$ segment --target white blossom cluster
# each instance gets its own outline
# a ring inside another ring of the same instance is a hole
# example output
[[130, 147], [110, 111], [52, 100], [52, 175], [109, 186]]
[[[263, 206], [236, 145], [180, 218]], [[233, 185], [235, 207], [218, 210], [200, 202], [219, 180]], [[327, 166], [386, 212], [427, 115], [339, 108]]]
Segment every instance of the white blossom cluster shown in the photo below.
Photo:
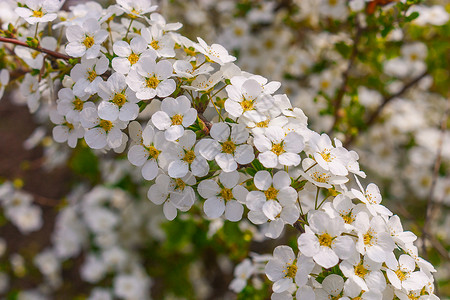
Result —
[[[236, 59], [220, 44], [208, 44], [201, 38], [193, 41], [178, 33], [181, 23], [167, 23], [150, 1], [122, 0], [105, 9], [92, 2], [71, 7], [70, 12], [58, 11], [62, 3], [56, 0], [28, 0], [14, 11], [30, 25], [24, 35], [33, 36], [33, 30], [41, 33], [51, 20], [54, 29], [65, 30], [65, 52], [77, 63], [65, 65], [65, 71], [54, 70], [43, 80], [40, 74], [27, 73], [19, 87], [31, 112], [46, 114], [55, 125], [52, 132], [55, 141], [75, 148], [81, 139], [100, 155], [111, 150], [125, 155], [132, 166], [138, 167], [140, 182], [151, 182], [146, 196], [153, 203], [161, 206], [166, 219], [171, 220], [195, 206], [201, 208], [208, 219], [238, 222], [246, 218], [267, 238], [278, 239], [287, 226], [300, 229], [296, 248], [278, 246], [265, 266], [264, 272], [273, 285], [272, 299], [422, 299], [438, 299], [434, 294], [433, 266], [418, 256], [414, 234], [403, 230], [400, 219], [381, 204], [382, 196], [373, 182], [364, 188], [357, 178], [367, 176], [360, 170], [357, 152], [347, 150], [339, 139], [310, 130], [303, 110], [292, 105], [286, 94], [278, 93], [281, 83], [243, 71], [234, 63]], [[103, 188], [95, 188], [59, 213], [51, 247], [39, 254], [34, 261], [40, 270], [56, 286], [62, 261], [77, 255], [90, 242], [99, 250], [87, 255], [80, 271], [83, 280], [95, 284], [113, 271], [114, 290], [95, 288], [89, 299], [112, 299], [113, 295], [122, 299], [147, 299], [151, 281], [140, 266], [138, 256], [124, 248], [133, 245], [133, 231], [143, 220], [126, 221], [144, 213], [125, 210], [131, 199], [117, 191]], [[11, 220], [24, 232], [39, 228], [41, 220], [30, 199], [13, 191], [1, 193], [5, 210], [11, 212]], [[236, 292], [242, 291], [250, 277], [262, 272], [262, 258], [245, 259], [235, 270], [235, 278], [229, 287]], [[33, 50], [16, 47], [15, 53], [32, 69], [43, 69], [45, 57]], [[339, 84], [330, 70], [311, 79], [311, 86], [331, 94]], [[324, 1], [320, 14], [336, 18], [345, 18], [347, 13], [346, 1]], [[418, 63], [407, 65], [423, 70], [424, 47], [416, 45], [403, 49], [401, 60], [414, 60]], [[52, 50], [58, 49], [56, 38], [42, 38], [41, 47]], [[16, 199], [34, 215], [21, 218], [25, 213], [16, 213]], [[0, 74], [1, 92], [10, 79], [3, 69]], [[388, 61], [385, 68], [400, 76], [396, 62]], [[129, 241], [119, 239], [118, 226], [123, 229], [119, 237], [129, 237]], [[67, 74], [58, 82], [59, 72]]]

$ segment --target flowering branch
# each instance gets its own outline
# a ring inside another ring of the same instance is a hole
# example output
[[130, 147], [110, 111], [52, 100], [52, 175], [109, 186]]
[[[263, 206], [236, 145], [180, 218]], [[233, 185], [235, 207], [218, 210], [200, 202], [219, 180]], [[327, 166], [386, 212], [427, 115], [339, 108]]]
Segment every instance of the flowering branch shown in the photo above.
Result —
[[18, 45], [33, 49], [43, 53], [45, 53], [56, 58], [67, 60], [74, 58], [72, 57], [55, 51], [40, 47], [39, 46], [34, 48], [23, 42], [16, 39], [10, 38], [0, 37], [0, 42], [9, 43]]

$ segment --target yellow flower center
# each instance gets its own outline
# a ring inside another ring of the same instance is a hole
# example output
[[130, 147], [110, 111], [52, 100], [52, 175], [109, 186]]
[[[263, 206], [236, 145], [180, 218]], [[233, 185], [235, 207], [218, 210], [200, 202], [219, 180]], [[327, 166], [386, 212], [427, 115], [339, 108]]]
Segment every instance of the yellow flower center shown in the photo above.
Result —
[[44, 15], [43, 12], [40, 10], [36, 11], [33, 11], [33, 12], [32, 16], [38, 18], [44, 17], [42, 16]]
[[286, 269], [283, 270], [283, 273], [286, 275], [283, 277], [287, 278], [291, 278], [294, 279], [298, 268], [297, 268], [295, 260], [292, 264], [286, 266]]
[[327, 233], [324, 233], [318, 237], [319, 243], [322, 246], [331, 247], [332, 241], [333, 239], [331, 235]]
[[195, 56], [196, 54], [196, 52], [194, 48], [192, 47], [188, 47], [190, 48], [184, 48], [185, 53], [189, 56]]
[[326, 162], [330, 162], [332, 161], [331, 156], [331, 154], [328, 149], [324, 149], [323, 151], [319, 153]]
[[331, 6], [335, 6], [336, 5], [338, 1], [336, 0], [328, 0], [329, 5]]
[[330, 85], [331, 84], [327, 81], [322, 81], [321, 84], [321, 88], [323, 89], [327, 89]]
[[183, 116], [179, 114], [175, 114], [177, 115], [172, 116], [171, 121], [172, 119], [172, 125], [182, 125], [183, 117]]
[[158, 85], [160, 81], [159, 80], [156, 76], [153, 75], [152, 77], [146, 78], [145, 83], [146, 81], [146, 87], [149, 88], [155, 89]]
[[268, 126], [269, 122], [270, 122], [268, 118], [267, 120], [256, 123], [256, 127], [263, 128], [269, 127]]
[[347, 215], [341, 215], [342, 218], [346, 224], [350, 224], [354, 222], [354, 218], [351, 212]]
[[39, 51], [33, 51], [31, 55], [34, 60], [40, 53]]
[[244, 112], [248, 111], [253, 109], [253, 102], [249, 100], [242, 100], [244, 101], [240, 102], [242, 108]]
[[319, 172], [315, 172], [313, 173], [312, 174], [312, 178], [317, 182], [323, 183], [327, 183], [330, 176], [326, 173]]
[[139, 58], [139, 56], [137, 54], [133, 53], [128, 57], [128, 59], [131, 65], [133, 65], [138, 62]]
[[175, 189], [182, 191], [183, 191], [186, 186], [186, 184], [182, 179], [178, 178], [176, 179], [175, 180], [176, 185]]
[[236, 149], [236, 145], [231, 141], [225, 141], [222, 145], [222, 152], [229, 154], [233, 154]]
[[412, 293], [414, 292], [410, 292], [410, 294], [408, 294], [408, 299], [413, 300], [418, 300], [420, 299], [420, 295], [416, 295]]
[[94, 70], [90, 71], [88, 71], [88, 77], [87, 79], [91, 82], [92, 82], [96, 79], [97, 75], [96, 71]]
[[83, 39], [83, 43], [87, 49], [91, 48], [94, 44], [94, 38], [90, 36], [86, 36], [84, 40]]
[[185, 155], [182, 160], [190, 164], [193, 162], [196, 156], [194, 151], [192, 150], [188, 150], [190, 151], [186, 151]]
[[107, 120], [101, 120], [99, 124], [100, 127], [106, 131], [104, 132], [108, 132], [112, 129], [113, 125], [112, 122]]
[[151, 146], [147, 148], [147, 150], [149, 153], [149, 157], [152, 159], [157, 159], [160, 153], [161, 152], [154, 147], [155, 146]]
[[278, 194], [278, 190], [276, 189], [272, 186], [270, 187], [265, 191], [264, 192], [265, 195], [267, 199], [276, 199]]
[[84, 106], [84, 102], [78, 98], [76, 97], [74, 101], [72, 102], [74, 107], [74, 110], [80, 111], [82, 110]]
[[229, 200], [233, 199], [233, 197], [232, 190], [227, 188], [222, 188], [221, 193], [220, 191], [220, 195], [225, 201], [229, 201]]
[[73, 130], [74, 128], [73, 124], [66, 122], [62, 124], [65, 125], [67, 128], [68, 126], [69, 131]]
[[160, 48], [159, 43], [160, 42], [156, 40], [152, 40], [152, 42], [150, 44], [153, 49], [158, 50]]
[[360, 277], [363, 278], [364, 278], [369, 271], [365, 268], [363, 264], [358, 264], [360, 265], [357, 265], [354, 269], [355, 274]]
[[125, 95], [120, 93], [121, 94], [115, 94], [112, 100], [113, 103], [120, 107], [121, 107], [126, 103], [127, 99]]
[[374, 235], [373, 234], [372, 230], [368, 230], [366, 234], [364, 234], [363, 239], [364, 244], [369, 246], [373, 244]]
[[402, 281], [406, 280], [408, 276], [407, 277], [408, 273], [406, 272], [404, 272], [399, 269], [398, 268], [395, 272], [395, 273], [399, 279], [401, 281]]
[[271, 151], [277, 155], [278, 156], [284, 153], [285, 151], [283, 146], [282, 143], [278, 143], [280, 144], [273, 144]]

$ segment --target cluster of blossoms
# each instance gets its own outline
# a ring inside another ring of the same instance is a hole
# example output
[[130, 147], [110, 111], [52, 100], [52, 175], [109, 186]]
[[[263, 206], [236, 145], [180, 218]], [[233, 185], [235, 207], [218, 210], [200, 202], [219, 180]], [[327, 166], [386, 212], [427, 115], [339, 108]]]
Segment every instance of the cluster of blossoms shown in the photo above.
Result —
[[[450, 151], [448, 122], [444, 130], [440, 124], [446, 117], [445, 111], [448, 106], [448, 83], [436, 74], [436, 68], [446, 73], [448, 62], [440, 59], [447, 51], [449, 44], [438, 42], [446, 39], [450, 17], [447, 1], [434, 1], [432, 6], [423, 1], [384, 1], [382, 6], [380, 1], [326, 1], [301, 0], [280, 3], [276, 1], [266, 1], [251, 5], [238, 6], [203, 2], [193, 5], [187, 5], [178, 0], [174, 9], [167, 10], [167, 17], [185, 19], [186, 33], [206, 36], [223, 44], [229, 52], [238, 54], [237, 64], [240, 68], [283, 82], [280, 91], [288, 94], [293, 106], [301, 107], [307, 116], [310, 127], [317, 131], [332, 132], [360, 155], [364, 169], [397, 206], [403, 207], [415, 217], [405, 222], [412, 226], [420, 226], [427, 202], [434, 201], [432, 230], [447, 250], [450, 239], [447, 229], [450, 223], [448, 211], [450, 200]], [[415, 3], [401, 13], [408, 17], [417, 17], [405, 25], [397, 18], [398, 23], [379, 24], [387, 15], [391, 16], [403, 6]], [[447, 283], [449, 276], [448, 254], [444, 251], [440, 254], [443, 267], [438, 269], [438, 277]], [[440, 172], [435, 173], [435, 158], [442, 147]], [[436, 247], [425, 241], [429, 251], [434, 251]], [[342, 99], [339, 109], [335, 111], [338, 99]]]
[[[278, 93], [281, 84], [241, 70], [234, 62], [236, 58], [219, 44], [208, 45], [202, 38], [193, 41], [178, 33], [181, 23], [167, 23], [150, 1], [119, 1], [105, 10], [93, 1], [72, 7], [68, 13], [58, 12], [62, 3], [56, 0], [30, 0], [14, 10], [24, 23], [21, 29], [24, 36], [36, 29], [35, 38], [43, 49], [55, 50], [60, 46], [55, 38], [42, 36], [46, 25], [64, 31], [67, 42], [64, 49], [71, 61], [46, 61], [47, 57], [28, 49], [16, 47], [15, 52], [32, 71], [23, 76], [21, 91], [31, 112], [47, 116], [54, 125], [52, 133], [55, 141], [79, 148], [81, 139], [101, 156], [108, 151], [128, 160], [129, 166], [120, 168], [139, 170], [133, 174], [138, 183], [150, 182], [145, 192], [150, 201], [161, 207], [166, 220], [172, 220], [195, 208], [200, 208], [207, 219], [237, 222], [247, 218], [263, 238], [279, 239], [286, 227], [298, 228], [297, 248], [278, 246], [271, 257], [246, 259], [235, 270], [236, 277], [229, 286], [235, 293], [243, 290], [251, 276], [265, 274], [273, 284], [272, 299], [416, 299], [430, 300], [438, 299], [434, 294], [433, 266], [418, 256], [414, 234], [403, 230], [399, 217], [380, 204], [382, 198], [378, 187], [373, 182], [364, 189], [357, 179], [367, 177], [360, 169], [357, 152], [347, 150], [340, 140], [309, 130], [305, 113], [293, 105], [286, 94]], [[148, 299], [151, 282], [132, 249], [140, 244], [133, 240], [133, 232], [144, 220], [126, 221], [137, 216], [145, 216], [146, 209], [132, 204], [132, 211], [124, 209], [133, 199], [115, 190], [95, 188], [83, 196], [75, 195], [71, 203], [58, 214], [52, 247], [37, 255], [35, 263], [53, 287], [57, 287], [62, 262], [79, 254], [88, 242], [93, 244], [80, 269], [82, 280], [96, 285], [109, 274], [114, 273], [114, 289], [94, 288], [89, 299], [110, 299], [114, 296], [123, 299]], [[11, 211], [11, 220], [24, 232], [39, 228], [40, 219], [30, 200], [22, 200], [30, 215], [15, 213], [14, 199], [29, 199], [5, 188], [1, 194], [6, 212]], [[330, 96], [341, 83], [331, 82], [334, 72], [324, 71], [311, 79], [311, 86]], [[402, 49], [402, 60], [416, 60], [404, 74], [423, 71], [423, 49], [417, 45]], [[346, 1], [322, 1], [327, 3], [320, 12], [326, 17], [347, 18]], [[0, 74], [1, 92], [9, 79], [9, 73], [3, 69]], [[395, 62], [389, 61], [384, 68], [399, 72]], [[123, 221], [131, 223], [118, 234], [117, 229]]]

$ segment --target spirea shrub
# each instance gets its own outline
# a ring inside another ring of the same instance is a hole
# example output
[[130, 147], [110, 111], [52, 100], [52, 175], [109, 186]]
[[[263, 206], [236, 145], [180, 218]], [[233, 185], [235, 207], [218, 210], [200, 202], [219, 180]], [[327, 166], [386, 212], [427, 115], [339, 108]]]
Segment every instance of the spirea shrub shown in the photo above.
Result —
[[[52, 291], [61, 285], [61, 270], [65, 261], [85, 253], [80, 272], [81, 279], [94, 285], [88, 299], [149, 299], [152, 281], [142, 264], [143, 258], [135, 248], [145, 242], [139, 239], [149, 235], [160, 236], [161, 214], [169, 221], [186, 218], [203, 218], [211, 221], [207, 234], [212, 237], [224, 223], [235, 222], [255, 240], [274, 239], [273, 255], [252, 255], [236, 265], [229, 288], [236, 293], [262, 288], [263, 283], [272, 282], [271, 299], [417, 299], [426, 300], [439, 299], [434, 294], [433, 266], [418, 255], [414, 233], [403, 230], [400, 218], [383, 205], [380, 190], [373, 182], [364, 187], [358, 180], [367, 176], [359, 167], [358, 154], [345, 148], [340, 140], [308, 129], [308, 119], [300, 107], [292, 106], [289, 95], [278, 93], [281, 83], [242, 70], [234, 63], [236, 59], [223, 45], [207, 43], [200, 37], [193, 41], [178, 33], [182, 23], [168, 23], [150, 1], [117, 0], [116, 4], [102, 9], [95, 1], [73, 6], [67, 11], [60, 10], [63, 3], [56, 0], [29, 0], [17, 3], [14, 12], [21, 18], [4, 26], [0, 39], [2, 46], [1, 94], [7, 86], [18, 85], [30, 111], [53, 123], [52, 135], [54, 140], [71, 148], [90, 148], [101, 161], [106, 185], [75, 189], [58, 213], [50, 247], [34, 257], [34, 263], [47, 280], [39, 293], [51, 299]], [[5, 217], [26, 234], [42, 226], [41, 209], [33, 203], [33, 196], [19, 190], [9, 181], [1, 186], [0, 198]], [[137, 187], [137, 191], [119, 189], [118, 180], [127, 171]], [[346, 17], [347, 9], [340, 11], [329, 1], [330, 8], [321, 13], [337, 18]], [[295, 243], [284, 245], [280, 240], [287, 228], [296, 231]], [[325, 90], [341, 83], [331, 75], [322, 74], [331, 82], [326, 87], [320, 77], [313, 80]], [[405, 56], [422, 51], [404, 49]], [[136, 199], [143, 194], [149, 199], [143, 202]], [[146, 233], [137, 233], [143, 225], [147, 226]], [[59, 155], [70, 155], [66, 148]], [[149, 208], [147, 201], [157, 204]], [[392, 65], [392, 73], [399, 70]]]

